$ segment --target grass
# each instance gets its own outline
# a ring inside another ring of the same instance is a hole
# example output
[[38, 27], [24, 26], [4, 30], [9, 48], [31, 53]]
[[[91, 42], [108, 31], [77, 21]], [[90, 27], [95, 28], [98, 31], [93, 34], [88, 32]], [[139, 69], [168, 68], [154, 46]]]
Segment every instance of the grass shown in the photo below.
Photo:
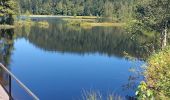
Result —
[[105, 22], [100, 23], [102, 22], [99, 23], [95, 22], [84, 22], [79, 25], [81, 26], [89, 26], [93, 27], [100, 26], [106, 26], [107, 28], [107, 26], [120, 27], [126, 24], [124, 23], [119, 23]]
[[96, 19], [98, 17], [96, 16], [76, 16], [73, 18], [82, 19]]
[[16, 27], [29, 26], [31, 26], [35, 24], [33, 21], [29, 20], [18, 20], [20, 21], [16, 21], [14, 24], [15, 28]]
[[62, 20], [66, 21], [67, 25], [72, 26], [78, 26], [84, 28], [90, 28], [99, 26], [110, 27], [121, 27], [125, 25], [125, 23], [120, 23], [113, 21], [115, 22], [111, 21], [105, 22], [106, 21], [102, 22], [99, 22], [99, 19], [95, 16], [75, 16], [77, 17], [69, 18], [63, 18]]
[[0, 25], [0, 29], [10, 29], [15, 27], [13, 25], [9, 25], [3, 24], [5, 25]]
[[89, 90], [91, 91], [86, 91], [84, 90], [82, 94], [82, 100], [124, 100], [123, 97], [119, 96], [121, 95], [110, 94], [104, 97], [99, 91], [95, 91]]
[[61, 19], [68, 22], [73, 21], [86, 22], [95, 22], [96, 20], [96, 19], [84, 18], [86, 19], [78, 18], [63, 18]]
[[119, 23], [105, 22], [100, 23], [102, 22], [97, 23], [99, 22], [95, 22], [81, 21], [74, 21], [70, 20], [72, 21], [67, 21], [67, 25], [74, 26], [79, 26], [83, 28], [90, 28], [99, 26], [108, 27], [121, 27], [125, 25], [125, 23]]
[[16, 21], [14, 25], [16, 27], [20, 27], [27, 26], [25, 27], [30, 26], [35, 26], [36, 25], [40, 28], [49, 28], [49, 23], [47, 21], [43, 21], [35, 22], [31, 20], [18, 20], [20, 21]]

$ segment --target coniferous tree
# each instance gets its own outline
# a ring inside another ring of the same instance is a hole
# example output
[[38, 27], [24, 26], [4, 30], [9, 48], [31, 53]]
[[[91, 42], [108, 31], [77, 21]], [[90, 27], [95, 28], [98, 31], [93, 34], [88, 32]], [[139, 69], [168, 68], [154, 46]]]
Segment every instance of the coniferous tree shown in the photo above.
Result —
[[170, 0], [149, 0], [147, 1], [145, 0], [141, 2], [137, 5], [136, 13], [135, 14], [135, 18], [136, 18], [138, 23], [144, 28], [141, 28], [149, 31], [153, 31], [161, 33], [161, 46], [162, 48], [166, 46], [168, 30], [169, 27], [170, 29]]
[[24, 14], [28, 10], [30, 13], [35, 14], [46, 15], [44, 14], [53, 15], [69, 15], [75, 16], [73, 15], [86, 16], [91, 16], [89, 15], [98, 16], [114, 17], [122, 21], [123, 21], [127, 19], [127, 17], [131, 17], [131, 13], [133, 12], [133, 9], [131, 8], [137, 0], [19, 0], [20, 2], [21, 13]]
[[17, 1], [11, 0], [0, 0], [0, 11], [1, 23], [3, 23], [10, 24], [10, 25], [14, 23], [13, 15], [17, 14], [18, 10], [18, 5]]

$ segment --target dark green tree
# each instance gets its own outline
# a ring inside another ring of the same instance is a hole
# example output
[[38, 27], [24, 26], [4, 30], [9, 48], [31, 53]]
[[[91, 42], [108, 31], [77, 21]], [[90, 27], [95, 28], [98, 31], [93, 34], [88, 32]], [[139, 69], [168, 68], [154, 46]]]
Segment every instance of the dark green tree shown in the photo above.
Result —
[[12, 25], [14, 22], [13, 14], [14, 15], [16, 15], [18, 11], [18, 5], [17, 1], [11, 0], [0, 0], [0, 11], [1, 23], [4, 23]]
[[104, 4], [104, 7], [103, 16], [108, 17], [112, 17], [113, 11], [113, 6], [112, 2], [111, 2], [107, 0]]
[[43, 15], [47, 14], [54, 15], [67, 15], [72, 16], [76, 15], [83, 16], [91, 16], [89, 15], [97, 16], [114, 17], [115, 19], [119, 19], [119, 21], [123, 21], [127, 19], [129, 19], [129, 16], [130, 18], [133, 11], [132, 7], [137, 0], [18, 0], [20, 1], [20, 5], [21, 13], [26, 14], [24, 13], [28, 10], [31, 14], [38, 14]]
[[170, 0], [144, 0], [140, 2], [139, 2], [138, 6], [137, 4], [135, 15], [136, 21], [141, 27], [139, 28], [141, 29], [152, 32], [159, 33], [161, 34], [161, 46], [162, 48], [166, 46], [167, 40], [168, 29], [170, 28]]

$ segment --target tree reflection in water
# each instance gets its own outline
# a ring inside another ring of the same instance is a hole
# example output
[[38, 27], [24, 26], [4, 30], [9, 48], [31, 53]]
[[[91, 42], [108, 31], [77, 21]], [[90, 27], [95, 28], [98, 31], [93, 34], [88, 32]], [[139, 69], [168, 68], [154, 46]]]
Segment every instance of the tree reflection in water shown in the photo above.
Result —
[[[13, 48], [13, 45], [14, 41], [13, 43], [14, 30], [10, 29], [6, 30], [1, 29], [0, 32], [0, 63], [1, 63], [8, 67], [10, 63], [10, 59]], [[8, 88], [10, 84], [9, 84], [10, 82], [8, 74], [3, 70], [0, 68], [0, 83], [4, 85], [3, 86], [7, 89], [8, 92]], [[10, 69], [9, 67], [8, 69]]]
[[[48, 29], [39, 28], [38, 26], [30, 27], [32, 29], [28, 29], [28, 28], [29, 27], [25, 27], [20, 30], [18, 30], [14, 33], [18, 33], [20, 37], [24, 37], [37, 47], [47, 51], [51, 51], [55, 52], [55, 51], [76, 53], [82, 54], [89, 53], [95, 53], [104, 54], [110, 56], [114, 55], [115, 56], [122, 57], [124, 56], [123, 52], [126, 52], [134, 57], [141, 59], [143, 58], [147, 58], [153, 51], [159, 47], [158, 43], [159, 41], [158, 36], [150, 37], [146, 35], [140, 34], [131, 34], [127, 32], [121, 28], [105, 27], [93, 27], [89, 29], [86, 29], [78, 27], [69, 26], [60, 21], [52, 21]], [[28, 33], [29, 30], [29, 35]]]
[[[121, 57], [121, 58], [125, 56], [124, 52], [125, 52], [132, 57], [139, 60], [145, 60], [149, 55], [160, 47], [159, 44], [159, 35], [152, 36], [148, 36], [144, 34], [131, 34], [127, 32], [123, 29], [122, 28], [104, 27], [94, 27], [86, 29], [84, 28], [79, 27], [69, 26], [64, 23], [60, 21], [49, 20], [50, 24], [51, 23], [48, 29], [40, 28], [37, 26], [26, 26], [21, 28], [15, 29], [15, 33], [13, 30], [1, 30], [0, 33], [1, 38], [0, 39], [0, 61], [7, 66], [9, 66], [10, 62], [10, 58], [13, 47], [14, 39], [15, 34], [17, 39], [18, 38], [24, 38], [37, 47], [40, 48], [45, 51], [57, 52], [68, 53], [66, 52], [79, 54], [81, 55], [94, 53], [98, 53], [102, 55], [113, 56]], [[142, 77], [138, 74], [134, 76], [129, 76], [129, 82], [123, 86], [123, 89], [134, 89], [138, 83], [135, 81]], [[1, 76], [3, 76], [3, 74], [1, 71]], [[126, 98], [130, 98], [132, 97], [128, 97]]]

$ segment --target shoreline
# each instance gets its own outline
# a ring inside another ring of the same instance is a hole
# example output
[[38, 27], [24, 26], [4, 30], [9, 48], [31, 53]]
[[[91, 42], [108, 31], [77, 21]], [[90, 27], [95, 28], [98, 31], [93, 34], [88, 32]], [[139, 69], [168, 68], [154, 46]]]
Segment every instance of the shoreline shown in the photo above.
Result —
[[0, 29], [12, 29], [16, 27], [13, 25], [0, 25]]
[[[71, 16], [55, 15], [28, 15], [30, 16], [24, 15], [20, 15], [21, 20], [22, 19], [25, 19], [27, 17], [34, 18], [32, 19], [37, 18], [60, 18], [65, 21], [67, 21], [67, 23], [74, 26], [74, 24], [78, 25], [77, 24], [81, 26], [79, 27], [92, 27], [101, 26], [108, 27], [106, 26], [111, 27], [109, 26], [117, 27], [121, 27], [125, 25], [125, 23], [117, 22], [96, 22], [97, 16]], [[15, 25], [2, 25], [4, 24], [0, 25], [0, 29], [12, 29], [16, 27]]]
[[20, 17], [28, 17], [26, 16], [33, 18], [47, 18], [45, 17], [50, 18], [70, 18], [83, 19], [87, 19], [85, 18], [90, 19], [92, 18], [93, 19], [97, 18], [97, 16], [69, 16], [65, 15], [67, 16], [63, 15], [20, 15]]
[[[28, 15], [28, 17], [34, 18], [38, 18], [36, 17], [41, 18], [45, 18], [47, 17], [50, 18], [48, 17], [53, 18], [74, 18], [74, 16], [70, 16], [58, 15]], [[19, 15], [22, 17], [27, 17], [27, 15]]]
[[[55, 18], [70, 18], [75, 16], [66, 16], [54, 15], [30, 15], [28, 16], [33, 18], [36, 17], [40, 17], [44, 18], [48, 17]], [[21, 15], [24, 16], [26, 15]]]

